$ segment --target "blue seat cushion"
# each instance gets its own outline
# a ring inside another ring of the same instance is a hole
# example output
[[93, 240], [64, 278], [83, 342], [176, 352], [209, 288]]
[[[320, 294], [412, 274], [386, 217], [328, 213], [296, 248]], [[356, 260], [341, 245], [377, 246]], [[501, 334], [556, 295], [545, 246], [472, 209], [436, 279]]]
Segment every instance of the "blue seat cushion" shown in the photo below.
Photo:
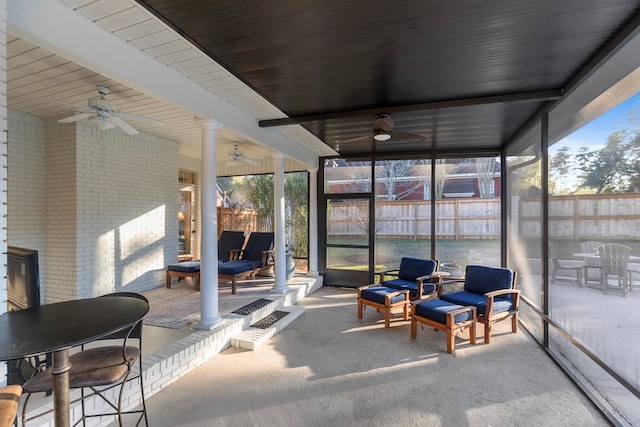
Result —
[[[415, 314], [432, 320], [442, 324], [446, 324], [446, 314], [451, 311], [463, 308], [462, 305], [453, 304], [449, 302], [438, 299], [434, 299], [434, 300], [418, 303], [415, 308]], [[471, 319], [472, 315], [470, 311], [465, 311], [467, 312], [460, 313], [454, 316], [454, 323], [461, 323]]]
[[[486, 309], [486, 297], [480, 294], [464, 291], [459, 291], [440, 295], [440, 299], [447, 302], [464, 306], [475, 306], [477, 309], [477, 316], [483, 316]], [[512, 306], [512, 300], [500, 297], [494, 298], [493, 310], [493, 314], [510, 310]]]
[[408, 257], [402, 257], [397, 278], [411, 281], [415, 281], [419, 277], [420, 277], [432, 274], [435, 270], [436, 266], [436, 262], [432, 260], [428, 260]]
[[257, 269], [262, 266], [262, 262], [259, 260], [233, 260], [235, 261], [222, 262], [218, 262], [218, 274], [224, 274], [233, 275]]
[[[385, 305], [385, 296], [399, 290], [390, 288], [387, 287], [379, 286], [377, 287], [371, 287], [364, 290], [360, 293], [361, 298], [370, 301]], [[405, 300], [405, 293], [391, 297], [391, 303], [394, 304]]]
[[[506, 268], [499, 268], [476, 265], [468, 265], [466, 268], [464, 290], [472, 293], [483, 294], [497, 290], [512, 289], [513, 271]], [[511, 301], [511, 295], [503, 297]]]
[[[414, 298], [418, 296], [418, 285], [415, 279], [411, 280], [402, 279], [398, 278], [383, 282], [382, 285], [396, 290], [410, 290], [410, 297]], [[426, 282], [428, 283], [423, 283], [423, 295], [432, 293], [436, 291], [436, 286], [432, 283]]]
[[200, 261], [189, 261], [187, 262], [182, 262], [168, 265], [167, 270], [170, 271], [190, 273], [200, 272]]

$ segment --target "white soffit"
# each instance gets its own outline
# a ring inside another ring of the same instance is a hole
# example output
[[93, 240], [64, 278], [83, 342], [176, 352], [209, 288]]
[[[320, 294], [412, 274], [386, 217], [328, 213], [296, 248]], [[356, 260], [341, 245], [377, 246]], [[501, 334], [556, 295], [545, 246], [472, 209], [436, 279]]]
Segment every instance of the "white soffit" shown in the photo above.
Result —
[[[133, 0], [59, 0], [64, 4], [127, 43], [201, 86], [210, 92], [219, 96], [259, 120], [286, 117], [282, 112], [254, 91], [159, 20]], [[319, 156], [336, 155], [335, 151], [300, 126], [287, 126], [277, 130]]]

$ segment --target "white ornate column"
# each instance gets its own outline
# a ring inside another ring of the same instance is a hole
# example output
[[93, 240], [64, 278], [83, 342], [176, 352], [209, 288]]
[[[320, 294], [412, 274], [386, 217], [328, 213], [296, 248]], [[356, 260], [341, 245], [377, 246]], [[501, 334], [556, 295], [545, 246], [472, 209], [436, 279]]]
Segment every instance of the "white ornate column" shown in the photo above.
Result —
[[198, 122], [202, 128], [201, 167], [201, 245], [200, 268], [201, 310], [201, 319], [193, 325], [193, 329], [211, 330], [225, 322], [218, 313], [218, 275], [217, 232], [217, 184], [216, 157], [216, 133], [223, 125], [212, 119], [206, 119]]
[[289, 289], [286, 285], [286, 252], [285, 229], [285, 207], [284, 184], [284, 162], [285, 156], [282, 152], [273, 154], [274, 160], [274, 246], [275, 252], [274, 279], [274, 286], [271, 291], [274, 293], [286, 293]]
[[309, 210], [308, 214], [309, 222], [309, 230], [308, 267], [308, 271], [307, 275], [312, 276], [318, 276], [318, 207], [317, 176], [318, 168], [308, 168], [309, 176]]

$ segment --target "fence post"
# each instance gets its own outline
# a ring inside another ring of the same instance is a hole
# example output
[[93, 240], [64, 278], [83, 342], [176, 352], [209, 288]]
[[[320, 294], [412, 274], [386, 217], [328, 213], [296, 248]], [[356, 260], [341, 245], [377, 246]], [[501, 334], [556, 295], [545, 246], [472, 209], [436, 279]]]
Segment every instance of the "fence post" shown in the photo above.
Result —
[[454, 231], [455, 239], [458, 240], [459, 236], [459, 229], [458, 225], [459, 219], [459, 207], [458, 203], [459, 199], [455, 198], [457, 199], [454, 199]]
[[414, 241], [417, 240], [418, 230], [418, 212], [419, 208], [417, 199], [415, 200], [413, 204], [414, 213], [413, 218], [414, 216], [414, 237]]

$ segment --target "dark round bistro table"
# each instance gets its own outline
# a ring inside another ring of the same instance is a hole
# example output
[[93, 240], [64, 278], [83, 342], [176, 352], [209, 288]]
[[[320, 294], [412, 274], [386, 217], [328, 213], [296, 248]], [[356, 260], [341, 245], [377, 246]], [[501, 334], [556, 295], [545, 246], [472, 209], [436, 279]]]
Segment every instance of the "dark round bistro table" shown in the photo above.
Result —
[[75, 300], [45, 305], [39, 307], [5, 313], [0, 316], [0, 361], [23, 358], [46, 353], [53, 353], [53, 364], [51, 368], [54, 379], [54, 400], [55, 426], [68, 427], [70, 422], [69, 407], [69, 348], [93, 341], [114, 332], [131, 326], [142, 319], [149, 310], [148, 303], [141, 299], [124, 296], [112, 296], [107, 298], [96, 298]]

